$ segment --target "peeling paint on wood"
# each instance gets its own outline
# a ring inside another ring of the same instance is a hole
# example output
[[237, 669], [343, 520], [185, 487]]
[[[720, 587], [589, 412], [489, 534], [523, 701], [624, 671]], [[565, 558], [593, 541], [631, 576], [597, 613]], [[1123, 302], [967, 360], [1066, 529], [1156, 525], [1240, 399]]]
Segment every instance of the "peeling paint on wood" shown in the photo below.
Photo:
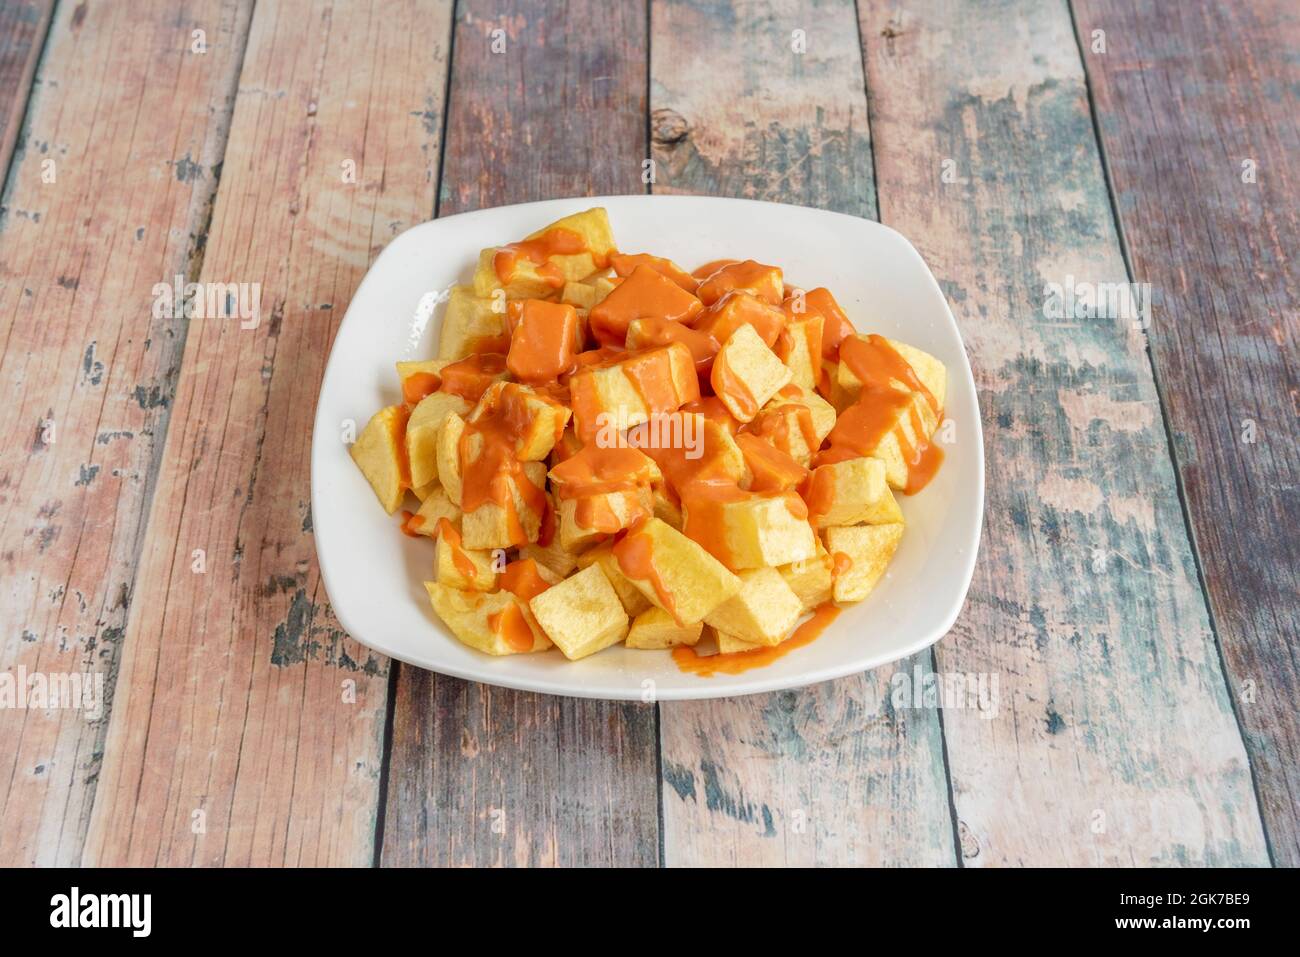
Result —
[[[7, 483], [0, 509], [1, 663], [46, 673], [89, 672], [102, 676], [111, 694], [168, 410], [165, 403], [138, 404], [131, 393], [143, 382], [161, 398], [172, 393], [183, 328], [178, 319], [150, 316], [152, 284], [189, 270], [194, 256], [188, 237], [202, 228], [212, 189], [206, 181], [147, 190], [140, 187], [180, 149], [208, 161], [222, 152], [248, 15], [248, 4], [204, 1], [184, 4], [185, 17], [210, 25], [207, 57], [190, 56], [174, 22], [175, 4], [159, 2], [83, 6], [80, 32], [73, 29], [74, 5], [63, 4], [52, 27], [4, 197], [9, 213], [0, 220], [0, 378], [10, 392], [0, 411], [0, 426], [6, 435], [35, 436], [0, 449], [0, 471]], [[108, 720], [61, 710], [0, 712], [0, 864], [69, 865], [80, 859], [98, 776]], [[140, 223], [150, 224], [149, 237], [138, 243], [127, 238]], [[149, 352], [140, 345], [151, 336], [165, 344]]]
[[[260, 284], [263, 321], [248, 329], [235, 320], [191, 319], [135, 597], [85, 861], [96, 865], [358, 865], [373, 860], [389, 664], [346, 638], [328, 606], [298, 504], [307, 495], [312, 418], [329, 346], [348, 300], [369, 262], [397, 233], [421, 220], [434, 203], [439, 144], [409, 110], [443, 100], [450, 21], [447, 4], [309, 3], [259, 4], [251, 25], [212, 224], [199, 280]], [[355, 160], [356, 182], [346, 182], [340, 164]], [[323, 312], [313, 307], [324, 300], [339, 308]]]
[[[1300, 509], [1300, 378], [1296, 348], [1300, 333], [1300, 215], [1296, 158], [1300, 153], [1300, 9], [1288, 2], [1237, 3], [1205, 0], [1158, 6], [1080, 0], [1074, 5], [1105, 154], [1135, 281], [1151, 283], [1157, 303], [1148, 336], [1216, 627], [1252, 760], [1275, 864], [1300, 867], [1300, 667], [1294, 651], [1300, 632], [1300, 537], [1294, 532]], [[1105, 55], [1092, 52], [1096, 30], [1104, 31]]]
[[969, 865], [1263, 864], [1268, 861], [1244, 750], [1232, 712], [1182, 516], [1161, 420], [1151, 412], [1128, 416], [1119, 429], [1095, 421], [1122, 407], [1155, 410], [1157, 399], [1140, 329], [1125, 318], [1052, 318], [1045, 307], [1046, 283], [1127, 281], [1087, 104], [1082, 67], [1066, 4], [1003, 0], [994, 6], [962, 0], [923, 0], [900, 9], [862, 5], [861, 28], [872, 98], [872, 129], [882, 221], [909, 236], [944, 283], [971, 356], [984, 419], [988, 483], [982, 552], [965, 611], [951, 634], [935, 647], [940, 672], [998, 674], [1001, 705], [991, 721], [965, 709], [945, 709], [944, 726], [964, 862]]
[[14, 149], [53, 11], [54, 0], [0, 0], [0, 187], [9, 168]]

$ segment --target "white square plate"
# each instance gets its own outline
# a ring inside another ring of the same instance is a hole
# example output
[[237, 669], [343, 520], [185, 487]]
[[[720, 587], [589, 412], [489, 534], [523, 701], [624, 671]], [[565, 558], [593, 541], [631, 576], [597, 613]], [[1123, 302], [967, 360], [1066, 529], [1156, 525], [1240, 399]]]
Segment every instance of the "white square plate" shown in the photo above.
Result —
[[[338, 619], [351, 636], [378, 652], [436, 672], [518, 689], [593, 698], [674, 700], [747, 694], [806, 685], [880, 666], [928, 647], [948, 631], [961, 609], [973, 572], [983, 511], [983, 445], [975, 387], [958, 328], [935, 279], [910, 242], [881, 224], [837, 213], [769, 203], [717, 198], [639, 195], [550, 201], [483, 210], [424, 223], [403, 233], [384, 250], [359, 286], [334, 342], [319, 399], [312, 446], [312, 506], [315, 537], [323, 580]], [[899, 496], [908, 529], [885, 577], [867, 601], [847, 607], [819, 639], [763, 668], [706, 678], [680, 671], [668, 652], [614, 648], [574, 663], [555, 653], [491, 657], [460, 644], [432, 612], [422, 582], [432, 576], [432, 543], [399, 534], [397, 517], [386, 517], [342, 441], [345, 421], [360, 429], [378, 408], [400, 401], [394, 361], [435, 356], [442, 301], [451, 285], [470, 279], [479, 249], [515, 240], [565, 215], [597, 205], [607, 208], [619, 249], [667, 256], [689, 269], [718, 258], [749, 258], [783, 267], [787, 281], [804, 288], [829, 287], [859, 331], [880, 333], [913, 344], [945, 362], [949, 375], [946, 416], [954, 422], [944, 464], [928, 487], [913, 497]]]

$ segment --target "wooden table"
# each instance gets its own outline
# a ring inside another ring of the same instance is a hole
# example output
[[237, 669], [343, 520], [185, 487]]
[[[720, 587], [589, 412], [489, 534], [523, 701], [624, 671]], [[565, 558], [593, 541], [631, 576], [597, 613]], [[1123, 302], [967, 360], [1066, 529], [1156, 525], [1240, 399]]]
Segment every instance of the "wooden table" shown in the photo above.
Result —
[[[1300, 864], [1298, 375], [1300, 7], [1282, 0], [978, 0], [552, 3], [253, 0], [0, 0], [0, 382], [0, 560], [3, 669], [102, 674], [112, 704], [98, 721], [74, 710], [0, 710], [0, 864], [638, 864]], [[964, 333], [980, 394], [989, 471], [983, 550], [963, 616], [938, 646], [895, 667], [790, 693], [660, 706], [566, 700], [470, 684], [394, 664], [350, 640], [333, 617], [317, 574], [307, 459], [316, 394], [332, 337], [369, 262], [399, 232], [433, 216], [534, 199], [647, 190], [773, 199], [877, 218], [911, 238], [939, 278]], [[153, 286], [181, 280], [260, 283], [264, 319], [257, 328], [157, 314]], [[890, 677], [912, 672], [998, 676], [999, 710], [895, 707]], [[1054, 284], [1149, 284], [1150, 320], [1064, 316], [1044, 305]]]

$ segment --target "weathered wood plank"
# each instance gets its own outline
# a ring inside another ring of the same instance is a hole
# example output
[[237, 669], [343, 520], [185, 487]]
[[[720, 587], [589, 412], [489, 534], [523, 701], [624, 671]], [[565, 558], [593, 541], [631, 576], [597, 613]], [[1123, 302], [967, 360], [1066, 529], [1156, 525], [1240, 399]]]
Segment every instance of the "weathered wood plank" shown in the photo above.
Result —
[[1082, 0], [1075, 5], [1079, 37], [1094, 95], [1105, 156], [1135, 280], [1150, 283], [1158, 303], [1148, 336], [1217, 631], [1255, 771], [1261, 805], [1276, 864], [1300, 866], [1300, 668], [1295, 649], [1300, 630], [1300, 538], [1293, 532], [1300, 507], [1300, 419], [1297, 415], [1297, 294], [1300, 289], [1300, 209], [1295, 200], [1300, 184], [1294, 158], [1300, 154], [1300, 11], [1293, 2], [1194, 2], [1160, 6]]
[[[956, 859], [937, 711], [897, 711], [890, 705], [890, 668], [801, 690], [718, 701], [666, 703], [661, 706], [666, 862], [685, 865], [876, 864], [951, 865]], [[876, 214], [866, 97], [853, 3], [836, 0], [777, 0], [731, 6], [656, 1], [652, 10], [652, 103], [658, 176], [655, 191], [730, 195], [812, 205], [874, 218]], [[896, 667], [930, 669], [928, 652]], [[744, 251], [718, 250], [719, 257]]]
[[[398, 676], [382, 857], [383, 865], [470, 864], [653, 865], [658, 858], [655, 714], [652, 706], [558, 698], [473, 684], [402, 665]], [[458, 4], [440, 214], [576, 194], [642, 192], [641, 164], [647, 153], [645, 8], [639, 4], [508, 2]], [[493, 53], [495, 30], [505, 47]]]
[[54, 0], [0, 0], [0, 178], [7, 172], [53, 11]]
[[[0, 666], [11, 674], [89, 674], [96, 706], [87, 710], [1, 710], [0, 715], [0, 864], [68, 865], [80, 860], [99, 770], [113, 682], [184, 336], [183, 322], [150, 314], [151, 286], [191, 270], [211, 206], [251, 5], [200, 0], [179, 5], [163, 1], [132, 4], [63, 4], [53, 24], [0, 212], [0, 370], [8, 394], [0, 409], [0, 428], [10, 439], [0, 451]], [[192, 53], [192, 28], [206, 29], [206, 53]]]
[[944, 724], [963, 854], [966, 864], [1262, 864], [1267, 856], [1242, 741], [1231, 709], [1184, 525], [1143, 337], [1129, 318], [1054, 318], [1046, 284], [1126, 282], [1126, 276], [1088, 109], [1081, 63], [1066, 4], [1005, 0], [995, 6], [963, 0], [920, 0], [899, 11], [865, 4], [861, 9], [882, 220], [910, 236], [945, 285], [971, 354], [983, 412], [989, 481], [982, 552], [968, 605], [955, 630], [935, 650], [939, 672], [997, 674], [1001, 705], [992, 721], [962, 709], [945, 709]]
[[92, 864], [368, 864], [372, 861], [389, 664], [350, 641], [330, 614], [319, 578], [311, 534], [308, 461], [316, 394], [336, 326], [369, 262], [394, 235], [428, 215], [434, 204], [450, 16], [448, 3], [295, 2], [258, 5], [252, 22], [201, 280], [205, 283], [260, 283], [261, 317], [255, 328], [237, 319], [192, 319], [124, 652], [113, 721], [85, 857]]

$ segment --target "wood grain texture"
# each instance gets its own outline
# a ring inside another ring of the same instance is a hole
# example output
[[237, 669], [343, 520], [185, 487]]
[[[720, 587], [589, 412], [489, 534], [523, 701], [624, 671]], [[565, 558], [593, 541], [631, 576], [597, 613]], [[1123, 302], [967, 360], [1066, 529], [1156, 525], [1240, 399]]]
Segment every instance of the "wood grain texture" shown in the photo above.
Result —
[[[191, 319], [126, 642], [106, 758], [84, 859], [91, 864], [173, 865], [366, 864], [372, 861], [389, 664], [349, 640], [330, 613], [319, 578], [311, 532], [308, 459], [316, 396], [331, 341], [355, 286], [376, 254], [400, 231], [426, 218], [434, 203], [451, 9], [445, 3], [296, 2], [258, 4], [251, 26], [201, 279], [205, 283], [260, 283], [261, 320], [252, 328], [236, 319]], [[195, 549], [203, 549], [205, 571], [196, 574]]]
[[53, 11], [54, 0], [0, 0], [0, 178], [7, 172]]
[[[890, 704], [891, 668], [792, 691], [715, 701], [664, 703], [661, 709], [665, 860], [674, 865], [954, 865], [956, 859], [938, 714], [933, 708], [902, 712]], [[874, 219], [876, 211], [864, 80], [852, 2], [782, 0], [751, 4], [654, 3], [652, 11], [652, 111], [658, 191], [739, 196], [823, 207]], [[926, 652], [895, 667], [929, 672], [931, 654]], [[718, 250], [718, 256], [739, 255], [743, 250]]]
[[[1300, 292], [1300, 179], [1294, 158], [1300, 153], [1300, 12], [1293, 2], [1195, 2], [1155, 6], [1083, 0], [1075, 4], [1076, 22], [1096, 105], [1097, 119], [1134, 279], [1152, 284], [1157, 305], [1148, 334], [1215, 623], [1256, 774], [1261, 805], [1276, 864], [1300, 867], [1300, 657], [1300, 538], [1294, 533], [1300, 506], [1300, 355], [1297, 350]], [[1094, 50], [1094, 30], [1104, 32], [1105, 52]]]
[[[382, 856], [383, 865], [466, 864], [654, 865], [658, 858], [656, 743], [654, 706], [571, 699], [522, 693], [442, 676], [403, 666], [398, 675]], [[635, 3], [584, 2], [566, 3], [458, 3], [440, 213], [581, 194], [641, 192], [641, 164], [645, 156], [645, 8]], [[505, 49], [491, 51], [496, 30]]]
[[982, 552], [967, 606], [952, 634], [935, 646], [938, 671], [998, 675], [1000, 708], [990, 721], [967, 709], [945, 709], [944, 726], [965, 864], [1265, 864], [1267, 855], [1243, 745], [1231, 708], [1184, 524], [1142, 332], [1129, 318], [1053, 318], [1045, 288], [1051, 283], [1127, 280], [1088, 109], [1080, 57], [1064, 2], [921, 0], [899, 11], [865, 4], [861, 9], [882, 220], [911, 238], [943, 284], [963, 331], [979, 388], [989, 476]]
[[[169, 415], [185, 325], [174, 318], [151, 316], [151, 286], [193, 269], [215, 186], [250, 7], [236, 2], [159, 3], [62, 5], [53, 26], [7, 184], [0, 224], [0, 376], [6, 386], [0, 427], [7, 438], [0, 459], [0, 668], [47, 676], [87, 673], [98, 705], [85, 710], [0, 710], [0, 864], [69, 865], [81, 856], [100, 768], [107, 715], [145, 522]], [[191, 28], [206, 27], [206, 53], [191, 53]]]

